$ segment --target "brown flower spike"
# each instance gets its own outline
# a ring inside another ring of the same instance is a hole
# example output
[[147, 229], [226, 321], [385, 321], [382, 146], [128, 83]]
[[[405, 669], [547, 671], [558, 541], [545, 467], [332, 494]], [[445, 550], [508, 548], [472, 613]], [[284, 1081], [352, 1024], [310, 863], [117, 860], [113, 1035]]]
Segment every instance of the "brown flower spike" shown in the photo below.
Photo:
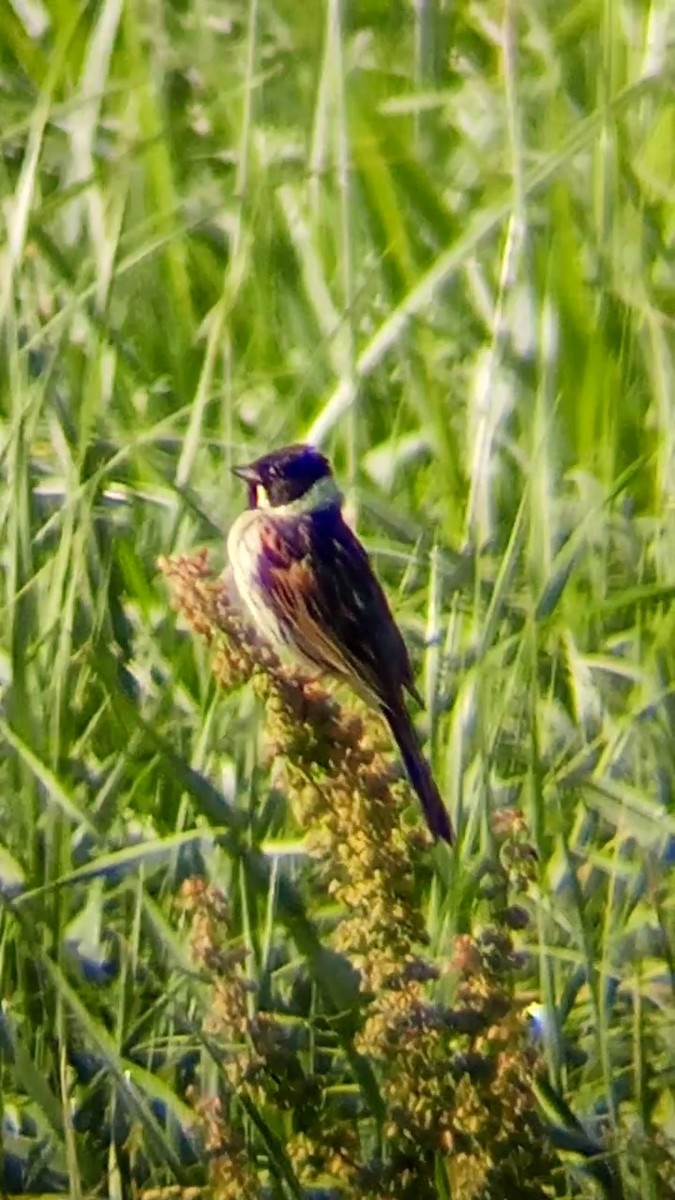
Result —
[[[387, 1109], [385, 1157], [368, 1158], [359, 1120], [330, 1103], [333, 1075], [306, 1075], [298, 1056], [285, 1044], [274, 1014], [249, 1014], [242, 960], [222, 947], [218, 932], [228, 925], [220, 897], [194, 880], [186, 900], [192, 905], [192, 940], [194, 960], [213, 975], [210, 1032], [242, 1047], [227, 1057], [226, 1072], [235, 1091], [280, 1114], [294, 1113], [295, 1129], [286, 1140], [286, 1152], [302, 1185], [321, 1186], [328, 1180], [349, 1200], [434, 1200], [439, 1157], [443, 1161], [452, 1194], [471, 1200], [542, 1200], [555, 1194], [561, 1180], [560, 1165], [539, 1119], [531, 1083], [538, 1064], [513, 984], [520, 962], [512, 933], [527, 926], [527, 911], [512, 901], [526, 891], [536, 863], [519, 813], [505, 814], [495, 825], [498, 860], [482, 873], [488, 920], [477, 933], [458, 935], [444, 972], [420, 954], [426, 939], [423, 914], [415, 898], [415, 850], [429, 845], [427, 832], [405, 829], [406, 785], [396, 780], [382, 749], [382, 734], [374, 718], [340, 705], [319, 683], [286, 670], [245, 624], [226, 580], [212, 577], [205, 552], [161, 562], [179, 612], [213, 646], [213, 670], [220, 685], [228, 690], [249, 681], [265, 704], [268, 746], [276, 786], [286, 795], [341, 914], [332, 941], [359, 972], [364, 996], [364, 1019], [356, 1044], [375, 1066]], [[443, 973], [455, 994], [452, 1006], [432, 1002], [428, 988]]]

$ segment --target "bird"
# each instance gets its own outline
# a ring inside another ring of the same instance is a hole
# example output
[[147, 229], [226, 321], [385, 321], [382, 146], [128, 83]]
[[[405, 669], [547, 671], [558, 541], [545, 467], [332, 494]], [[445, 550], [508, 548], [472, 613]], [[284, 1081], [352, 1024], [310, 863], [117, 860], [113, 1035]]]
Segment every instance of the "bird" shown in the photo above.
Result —
[[387, 723], [434, 839], [454, 844], [454, 828], [423, 752], [404, 698], [406, 693], [423, 704], [415, 685], [408, 651], [365, 549], [344, 518], [342, 497], [328, 459], [317, 449], [307, 444], [295, 444], [270, 452], [248, 464], [232, 467], [233, 474], [247, 485], [248, 507], [232, 524], [227, 539], [227, 552], [236, 589], [248, 618], [266, 643], [283, 659], [292, 660], [314, 675], [326, 675], [346, 684], [380, 714]]

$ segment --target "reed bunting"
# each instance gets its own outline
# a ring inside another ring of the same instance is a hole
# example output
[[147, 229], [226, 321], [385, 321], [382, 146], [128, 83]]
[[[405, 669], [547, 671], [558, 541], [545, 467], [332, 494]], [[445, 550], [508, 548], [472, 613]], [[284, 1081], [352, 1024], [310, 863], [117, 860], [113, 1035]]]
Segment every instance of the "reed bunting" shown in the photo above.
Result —
[[233, 470], [248, 486], [249, 508], [233, 524], [226, 543], [237, 589], [256, 629], [281, 656], [285, 650], [311, 673], [322, 672], [348, 684], [383, 715], [389, 726], [433, 835], [451, 844], [455, 839], [449, 816], [422, 751], [404, 701], [405, 690], [422, 703], [414, 684], [409, 656], [382, 589], [373, 572], [368, 555], [342, 517], [342, 499], [326, 457], [308, 445], [292, 445]]

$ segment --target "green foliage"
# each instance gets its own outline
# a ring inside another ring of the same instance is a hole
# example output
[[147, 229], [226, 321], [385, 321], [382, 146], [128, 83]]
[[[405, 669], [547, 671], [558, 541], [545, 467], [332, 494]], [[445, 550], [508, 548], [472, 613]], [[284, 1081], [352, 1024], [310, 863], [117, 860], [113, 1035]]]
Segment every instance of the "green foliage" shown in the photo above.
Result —
[[[267, 1101], [251, 1093], [231, 1099], [223, 1047], [208, 1036], [209, 965], [196, 969], [174, 900], [183, 880], [204, 876], [227, 900], [227, 949], [244, 956], [246, 1032], [258, 1015], [298, 1031], [304, 1073], [333, 1069], [330, 1111], [358, 1119], [360, 1161], [386, 1163], [393, 1074], [360, 1048], [365, 1018], [349, 937], [334, 951], [354, 878], [340, 867], [336, 894], [309, 855], [317, 794], [298, 808], [264, 752], [265, 711], [250, 687], [215, 688], [209, 648], [176, 623], [156, 558], [209, 544], [220, 567], [225, 533], [242, 500], [227, 467], [273, 445], [309, 436], [328, 449], [410, 644], [428, 711], [429, 754], [461, 837], [453, 862], [415, 847], [403, 793], [394, 795], [397, 836], [411, 853], [386, 894], [411, 904], [410, 929], [428, 933], [423, 1003], [452, 1007], [457, 938], [481, 938], [487, 918], [480, 880], [495, 856], [494, 814], [517, 805], [537, 854], [513, 995], [514, 1005], [541, 1004], [544, 1074], [533, 1081], [565, 1165], [552, 1175], [557, 1192], [655, 1198], [673, 1195], [674, 890], [675, 454], [673, 13], [669, 0], [585, 0], [562, 7], [544, 0], [223, 3], [219, 0], [17, 0], [0, 8], [0, 996], [0, 1095], [6, 1187], [122, 1196], [138, 1186], [201, 1188], [210, 1154], [240, 1170], [237, 1195], [266, 1184], [276, 1196], [313, 1194]], [[441, 1197], [464, 1192], [435, 1156], [425, 1183]], [[223, 1114], [213, 1107], [227, 1092], [230, 1154], [222, 1154]], [[309, 1092], [294, 1111], [299, 1125], [312, 1114]], [[213, 1195], [226, 1195], [226, 1177], [210, 1174]]]

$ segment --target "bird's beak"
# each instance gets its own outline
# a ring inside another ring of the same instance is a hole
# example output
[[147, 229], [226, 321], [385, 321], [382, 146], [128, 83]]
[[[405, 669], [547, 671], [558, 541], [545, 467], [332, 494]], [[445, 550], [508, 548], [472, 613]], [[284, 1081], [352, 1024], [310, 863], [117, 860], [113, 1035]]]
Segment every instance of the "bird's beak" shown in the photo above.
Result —
[[259, 474], [254, 464], [248, 464], [250, 465], [234, 466], [231, 468], [234, 475], [250, 486], [254, 486], [260, 482]]

